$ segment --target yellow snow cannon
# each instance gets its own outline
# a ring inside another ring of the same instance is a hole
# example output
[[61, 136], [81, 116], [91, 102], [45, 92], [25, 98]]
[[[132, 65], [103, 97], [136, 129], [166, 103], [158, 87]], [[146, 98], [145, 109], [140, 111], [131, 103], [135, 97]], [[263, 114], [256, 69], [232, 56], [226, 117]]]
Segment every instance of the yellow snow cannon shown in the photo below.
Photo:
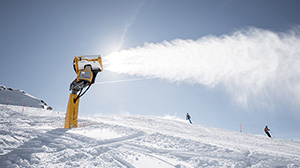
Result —
[[[70, 86], [69, 90], [71, 91], [68, 104], [65, 121], [65, 125], [64, 128], [69, 129], [77, 126], [78, 111], [79, 101], [80, 97], [83, 96], [90, 87], [95, 81], [98, 72], [101, 72], [103, 69], [101, 56], [86, 56], [82, 55], [84, 56], [77, 56], [74, 58], [73, 65], [74, 70], [77, 74], [77, 78], [70, 84]], [[86, 88], [84, 92], [82, 92], [84, 88]]]

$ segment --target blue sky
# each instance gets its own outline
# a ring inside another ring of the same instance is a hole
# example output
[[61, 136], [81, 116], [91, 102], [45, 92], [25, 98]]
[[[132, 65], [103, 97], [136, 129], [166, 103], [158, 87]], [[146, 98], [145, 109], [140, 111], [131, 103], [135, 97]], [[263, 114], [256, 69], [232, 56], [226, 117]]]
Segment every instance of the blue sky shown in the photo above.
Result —
[[[299, 40], [300, 14], [299, 10], [300, 2], [293, 0], [286, 1], [272, 0], [258, 0], [246, 1], [232, 0], [222, 1], [212, 0], [208, 1], [190, 0], [186, 1], [172, 0], [159, 1], [119, 0], [102, 1], [98, 0], [78, 1], [80, 0], [50, 1], [30, 0], [26, 1], [16, 0], [2, 0], [0, 4], [0, 17], [1, 25], [0, 29], [1, 67], [1, 84], [10, 87], [22, 89], [35, 96], [43, 99], [56, 110], [65, 111], [67, 106], [69, 91], [69, 85], [76, 77], [72, 65], [74, 56], [99, 54], [104, 57], [118, 50], [135, 50], [138, 46], [143, 48], [145, 43], [160, 44], [164, 41], [170, 42], [176, 39], [196, 41], [200, 39], [213, 37], [218, 38], [225, 36], [231, 37], [235, 32], [246, 31], [250, 28], [277, 33], [293, 31], [295, 35]], [[99, 82], [148, 77], [156, 78], [135, 81], [93, 85], [89, 91], [80, 99], [80, 115], [103, 114], [120, 114], [153, 115], [159, 116], [172, 115], [183, 118], [188, 111], [194, 122], [200, 124], [238, 131], [241, 123], [245, 133], [264, 134], [263, 129], [266, 124], [270, 127], [272, 136], [289, 139], [299, 139], [300, 131], [299, 113], [300, 107], [295, 103], [291, 103], [293, 97], [299, 98], [299, 92], [278, 92], [279, 98], [269, 99], [258, 98], [251, 92], [252, 101], [259, 100], [261, 104], [267, 104], [267, 106], [258, 105], [250, 102], [246, 108], [235, 101], [234, 92], [229, 92], [224, 83], [216, 85], [212, 87], [198, 82], [174, 81], [160, 77], [135, 73], [136, 75], [122, 74], [106, 70], [104, 66], [104, 71], [98, 74], [96, 81]], [[299, 82], [299, 75], [292, 74], [294, 81]], [[282, 88], [287, 85], [276, 84]], [[300, 55], [296, 55], [290, 58], [298, 58]], [[182, 59], [187, 56], [183, 52]], [[280, 94], [285, 94], [282, 99]], [[293, 84], [298, 86], [298, 82]], [[267, 107], [271, 104], [272, 108]], [[267, 89], [266, 85], [263, 89]]]

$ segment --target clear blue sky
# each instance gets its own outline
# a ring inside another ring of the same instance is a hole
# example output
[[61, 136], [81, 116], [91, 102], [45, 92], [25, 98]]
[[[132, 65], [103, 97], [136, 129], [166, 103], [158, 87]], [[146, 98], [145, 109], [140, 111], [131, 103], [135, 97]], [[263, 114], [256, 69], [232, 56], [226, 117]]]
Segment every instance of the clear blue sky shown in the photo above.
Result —
[[[231, 0], [166, 0], [162, 1], [156, 0], [143, 1], [137, 0], [89, 0], [85, 1], [75, 0], [53, 0], [49, 1], [33, 0], [1, 0], [0, 5], [0, 19], [1, 79], [0, 84], [9, 87], [22, 89], [36, 97], [43, 99], [57, 111], [66, 111], [69, 94], [69, 85], [76, 76], [73, 70], [72, 64], [74, 56], [99, 54], [105, 56], [119, 48], [123, 50], [142, 46], [146, 43], [157, 43], [179, 39], [187, 39], [196, 40], [205, 36], [220, 36], [251, 27], [277, 32], [284, 32], [300, 25], [300, 2], [296, 0], [253, 0], [249, 1]], [[264, 134], [263, 129], [266, 124], [270, 127], [274, 136], [289, 139], [300, 139], [300, 133], [299, 108], [283, 102], [271, 109], [261, 107], [248, 109], [235, 104], [221, 85], [212, 88], [199, 84], [192, 84], [183, 82], [174, 83], [164, 79], [150, 79], [146, 80], [98, 85], [94, 85], [80, 100], [80, 115], [101, 114], [120, 114], [155, 115], [159, 116], [174, 115], [183, 118], [188, 111], [191, 115], [194, 122], [200, 124], [238, 131], [241, 122], [244, 132], [259, 134]], [[103, 70], [97, 77], [97, 82], [125, 79], [139, 78], [139, 76], [131, 76]]]

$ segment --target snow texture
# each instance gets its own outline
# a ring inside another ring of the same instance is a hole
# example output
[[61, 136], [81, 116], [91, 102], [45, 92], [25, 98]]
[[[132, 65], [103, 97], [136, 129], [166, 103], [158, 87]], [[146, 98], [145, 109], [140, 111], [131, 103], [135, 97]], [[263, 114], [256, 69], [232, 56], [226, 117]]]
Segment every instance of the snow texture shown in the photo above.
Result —
[[21, 106], [10, 106], [0, 105], [0, 167], [45, 167], [49, 168], [54, 167], [72, 167], [139, 168], [183, 168], [206, 167], [233, 167], [237, 168], [252, 167], [277, 167], [300, 168], [300, 142], [271, 138], [264, 135], [254, 135], [224, 130], [195, 124], [191, 124], [185, 120], [167, 117], [120, 115], [83, 117], [79, 115], [78, 128], [68, 129], [63, 129], [65, 113], [36, 108], [26, 107], [23, 114]]
[[0, 104], [16, 105], [23, 106], [25, 102], [25, 106], [32, 107], [43, 108], [47, 108], [50, 106], [47, 106], [46, 102], [31, 95], [22, 90], [16, 89], [11, 88], [0, 85]]

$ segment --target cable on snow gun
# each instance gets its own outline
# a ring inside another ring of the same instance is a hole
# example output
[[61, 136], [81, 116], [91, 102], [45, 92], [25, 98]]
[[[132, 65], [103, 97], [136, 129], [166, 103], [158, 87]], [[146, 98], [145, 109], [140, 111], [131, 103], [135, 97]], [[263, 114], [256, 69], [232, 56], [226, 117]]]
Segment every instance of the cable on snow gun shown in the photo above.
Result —
[[[98, 72], [101, 72], [103, 69], [101, 56], [86, 56], [82, 55], [84, 56], [77, 56], [74, 58], [73, 65], [74, 70], [77, 74], [77, 78], [70, 84], [70, 86], [69, 90], [71, 91], [68, 104], [65, 121], [65, 125], [64, 128], [69, 129], [77, 126], [78, 111], [79, 101], [80, 97], [82, 97], [94, 82]], [[86, 87], [85, 91], [82, 90]]]

